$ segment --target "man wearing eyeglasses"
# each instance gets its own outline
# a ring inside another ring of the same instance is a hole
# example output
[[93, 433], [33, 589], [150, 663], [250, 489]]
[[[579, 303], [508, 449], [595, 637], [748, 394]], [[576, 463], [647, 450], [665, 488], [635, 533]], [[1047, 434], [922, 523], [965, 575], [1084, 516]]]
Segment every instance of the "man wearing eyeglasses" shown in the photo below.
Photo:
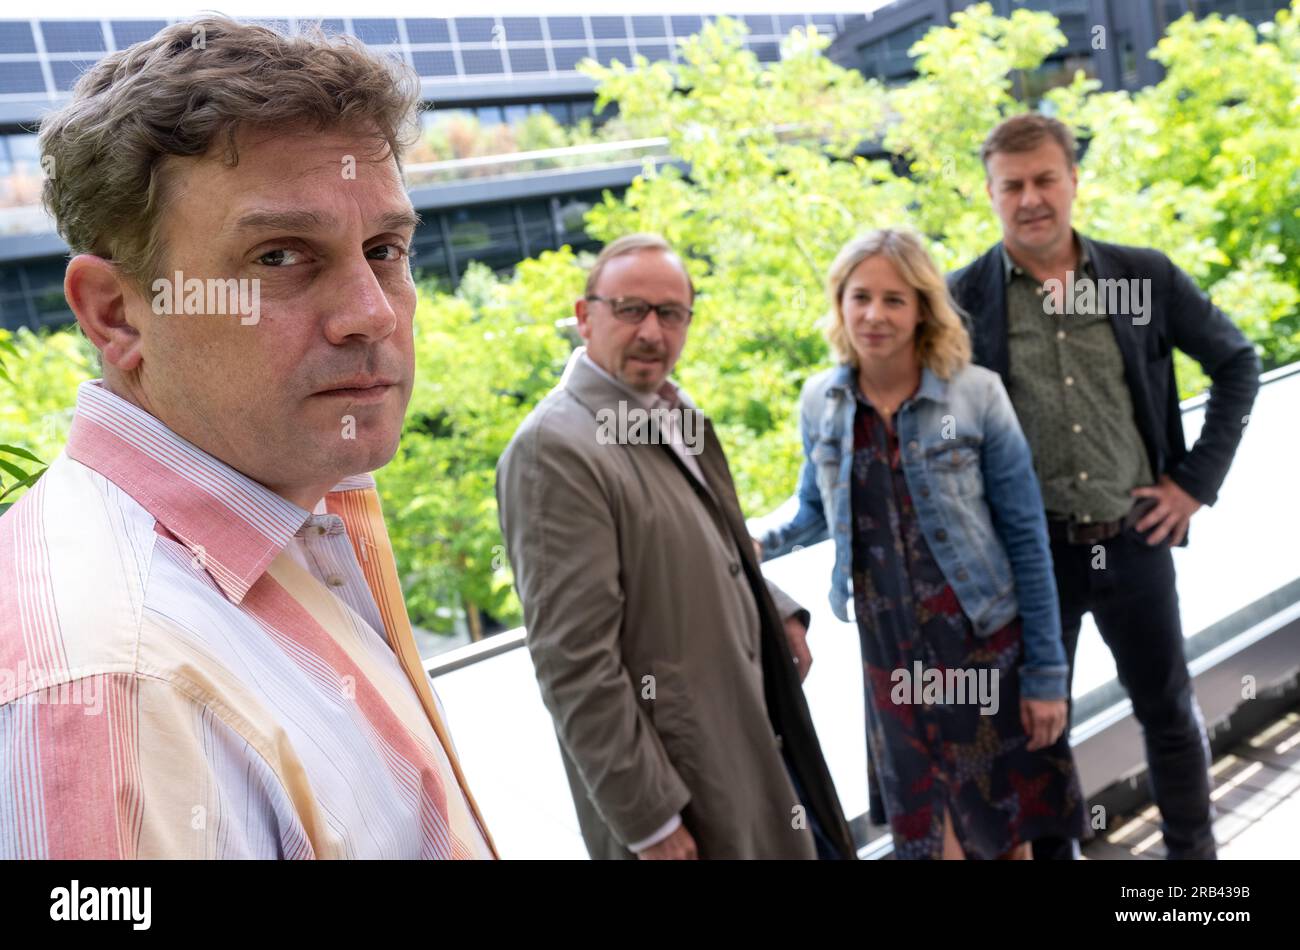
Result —
[[[657, 235], [630, 235], [608, 245], [597, 258], [574, 312], [585, 347], [575, 351], [558, 386], [527, 417], [497, 465], [497, 492], [501, 523], [524, 612], [529, 647], [544, 702], [552, 713], [584, 840], [593, 858], [853, 858], [853, 845], [799, 685], [810, 661], [804, 642], [809, 613], [762, 579], [723, 452], [710, 424], [669, 376], [683, 350], [694, 304], [694, 288], [681, 258]], [[608, 425], [615, 418], [636, 418], [637, 425]]]

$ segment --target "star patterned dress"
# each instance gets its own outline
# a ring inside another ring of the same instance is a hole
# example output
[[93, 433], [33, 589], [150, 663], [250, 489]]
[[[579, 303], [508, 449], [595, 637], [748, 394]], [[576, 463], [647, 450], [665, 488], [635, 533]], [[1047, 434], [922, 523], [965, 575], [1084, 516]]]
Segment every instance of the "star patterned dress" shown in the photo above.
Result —
[[[1046, 836], [1079, 838], [1083, 835], [1084, 805], [1066, 731], [1052, 747], [1030, 752], [1020, 717], [1018, 668], [1022, 660], [1019, 618], [983, 639], [976, 636], [953, 591], [928, 548], [903, 474], [897, 437], [859, 392], [855, 418], [851, 497], [853, 517], [853, 586], [864, 666], [866, 722], [870, 755], [899, 859], [941, 859], [945, 811], [951, 811], [955, 835], [968, 859], [997, 859], [1024, 842]], [[916, 703], [914, 689], [896, 671], [906, 671], [914, 681], [918, 660], [922, 671], [971, 670], [988, 685], [996, 679], [996, 704], [991, 687], [962, 703]]]

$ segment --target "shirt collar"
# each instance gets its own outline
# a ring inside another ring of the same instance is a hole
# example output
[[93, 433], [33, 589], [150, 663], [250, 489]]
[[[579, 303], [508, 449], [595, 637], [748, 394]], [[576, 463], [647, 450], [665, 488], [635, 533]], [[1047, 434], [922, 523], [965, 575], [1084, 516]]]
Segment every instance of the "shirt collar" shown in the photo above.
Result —
[[[947, 400], [948, 382], [940, 378], [927, 367], [922, 365], [920, 383], [913, 399], [927, 399], [941, 403]], [[856, 400], [859, 390], [856, 371], [853, 366], [846, 364], [839, 364], [833, 372], [828, 390], [839, 390], [845, 399]]]
[[[1091, 258], [1090, 241], [1077, 231], [1071, 229], [1079, 249], [1079, 254], [1077, 264], [1077, 270], [1082, 273], [1091, 267]], [[1014, 262], [1007, 251], [1004, 242], [999, 242], [999, 248], [1003, 265], [1004, 282], [1009, 283], [1014, 273], [1023, 273], [1023, 269], [1019, 268]]]
[[[191, 550], [198, 565], [204, 567], [227, 598], [237, 605], [312, 514], [172, 432], [162, 421], [105, 388], [102, 380], [91, 380], [79, 386], [75, 413], [66, 450], [68, 456], [104, 476], [142, 505], [162, 526]], [[375, 487], [372, 474], [350, 475], [331, 489], [329, 494]]]

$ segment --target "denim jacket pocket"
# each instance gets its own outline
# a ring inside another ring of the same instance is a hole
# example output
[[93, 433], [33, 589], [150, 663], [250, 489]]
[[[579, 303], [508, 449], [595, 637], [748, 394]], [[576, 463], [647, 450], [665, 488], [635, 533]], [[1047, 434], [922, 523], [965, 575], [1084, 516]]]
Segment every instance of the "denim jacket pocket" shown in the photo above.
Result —
[[943, 441], [927, 448], [926, 455], [926, 466], [937, 487], [949, 498], [975, 498], [984, 494], [980, 469], [979, 441], [969, 437], [957, 439]]

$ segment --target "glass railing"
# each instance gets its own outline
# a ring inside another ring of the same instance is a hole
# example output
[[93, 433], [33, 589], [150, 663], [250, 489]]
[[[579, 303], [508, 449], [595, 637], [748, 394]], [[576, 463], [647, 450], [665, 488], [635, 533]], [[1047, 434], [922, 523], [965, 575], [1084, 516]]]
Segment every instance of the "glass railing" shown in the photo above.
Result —
[[531, 151], [498, 154], [407, 165], [404, 171], [408, 188], [491, 178], [502, 178], [554, 171], [591, 170], [621, 165], [636, 169], [647, 159], [663, 160], [668, 158], [668, 138], [658, 137], [608, 142], [601, 142]]
[[[660, 162], [669, 160], [668, 138], [656, 137], [608, 142], [598, 142], [564, 147], [410, 164], [404, 167], [406, 186], [410, 189], [432, 186], [536, 176], [554, 172], [593, 171], [618, 167], [628, 169], [630, 175], [639, 172], [647, 160]], [[25, 172], [16, 172], [8, 176], [0, 176], [0, 236], [46, 234], [56, 231], [53, 220], [39, 203], [39, 179]]]

